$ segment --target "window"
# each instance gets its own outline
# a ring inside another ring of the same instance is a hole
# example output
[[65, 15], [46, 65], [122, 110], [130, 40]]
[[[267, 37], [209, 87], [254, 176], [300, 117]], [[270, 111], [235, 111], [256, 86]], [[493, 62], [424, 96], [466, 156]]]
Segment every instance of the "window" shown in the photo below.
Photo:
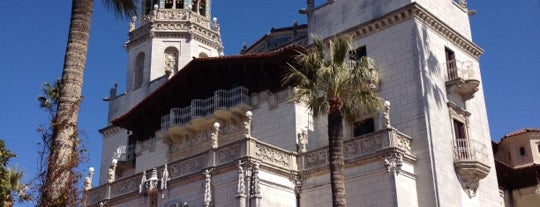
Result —
[[508, 153], [508, 160], [511, 161], [512, 161], [511, 153], [509, 151]]
[[448, 48], [445, 47], [446, 64], [447, 70], [448, 80], [452, 80], [458, 77], [457, 71], [457, 67], [456, 63], [455, 54], [453, 51]]
[[149, 12], [153, 10], [154, 5], [158, 4], [158, 1], [156, 0], [147, 0], [145, 1], [144, 10], [145, 14], [151, 13]]
[[363, 47], [360, 47], [354, 50], [352, 54], [350, 56], [350, 60], [358, 61], [359, 60], [363, 57], [366, 57], [367, 55], [367, 53], [366, 46], [361, 46]]
[[465, 125], [461, 122], [455, 119], [453, 120], [454, 128], [455, 138], [458, 139], [466, 139]]
[[519, 150], [521, 156], [525, 156], [526, 152], [525, 154], [525, 148], [524, 147], [520, 147]]
[[145, 54], [141, 52], [137, 56], [135, 64], [135, 69], [133, 77], [133, 89], [136, 89], [142, 86], [143, 84], [144, 66], [144, 64]]
[[538, 144], [537, 147], [539, 154], [540, 152], [540, 144]]
[[169, 9], [173, 8], [173, 0], [165, 0], [164, 4], [165, 8], [165, 9]]
[[184, 1], [182, 0], [175, 0], [175, 8], [178, 9], [183, 9], [184, 7]]
[[203, 16], [206, 16], [206, 0], [200, 0], [199, 7], [199, 14]]
[[369, 133], [374, 132], [375, 130], [374, 118], [370, 118], [357, 122], [353, 123], [353, 136], [356, 137]]

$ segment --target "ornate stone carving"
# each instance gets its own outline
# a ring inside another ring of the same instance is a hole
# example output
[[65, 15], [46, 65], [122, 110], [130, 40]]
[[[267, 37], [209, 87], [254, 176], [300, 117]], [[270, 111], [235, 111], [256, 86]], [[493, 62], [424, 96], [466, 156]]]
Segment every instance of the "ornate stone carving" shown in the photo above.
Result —
[[261, 197], [260, 185], [259, 170], [259, 163], [254, 163], [254, 165], [252, 170], [252, 174], [251, 193], [251, 197]]
[[217, 165], [225, 163], [230, 162], [240, 157], [241, 153], [241, 145], [238, 143], [224, 148], [220, 148], [216, 151], [217, 157]]
[[237, 193], [236, 198], [238, 199], [239, 205], [241, 207], [245, 207], [246, 205], [246, 190], [245, 177], [245, 173], [242, 164], [244, 163], [240, 160], [238, 160], [238, 165], [237, 163], [238, 169], [238, 178]]
[[310, 168], [319, 166], [323, 165], [328, 164], [328, 150], [326, 149], [322, 149], [324, 150], [320, 150], [306, 154], [305, 159], [305, 168]]
[[307, 150], [308, 139], [307, 132], [305, 129], [301, 129], [303, 130], [299, 133], [298, 132], [297, 138], [298, 152], [303, 153], [305, 153]]
[[279, 166], [287, 168], [290, 167], [290, 162], [289, 155], [284, 152], [278, 150], [258, 143], [256, 145], [256, 149], [255, 156], [265, 162]]
[[402, 154], [398, 152], [394, 152], [392, 153], [386, 154], [383, 159], [384, 163], [384, 165], [386, 168], [387, 172], [391, 172], [397, 174], [401, 171], [401, 168], [403, 164], [402, 161]]
[[164, 167], [161, 180], [162, 185], [161, 186], [161, 190], [166, 189], [167, 189], [168, 185], [168, 181], [170, 181], [170, 176], [168, 171], [168, 167], [166, 163], [164, 166]]
[[243, 124], [244, 128], [245, 136], [246, 138], [250, 138], [251, 136], [251, 129], [252, 125], [251, 127], [252, 119], [252, 113], [251, 111], [247, 111], [245, 114], [245, 115], [247, 119]]
[[139, 180], [139, 176], [133, 176], [126, 179], [123, 179], [113, 183], [111, 186], [111, 197], [116, 197], [130, 193], [139, 191], [138, 190]]
[[180, 177], [194, 173], [199, 172], [206, 166], [208, 162], [208, 158], [207, 154], [205, 154], [189, 159], [174, 163], [169, 166], [169, 175], [172, 179]]
[[135, 29], [137, 17], [135, 16], [133, 16], [129, 24], [129, 32], [131, 32]]
[[212, 198], [211, 195], [211, 174], [212, 170], [210, 169], [205, 169], [203, 173], [204, 177], [205, 175], [204, 192], [204, 197], [203, 206], [206, 207], [210, 207], [211, 205]]
[[401, 134], [394, 131], [393, 132], [393, 136], [396, 143], [396, 147], [402, 150], [406, 153], [410, 154], [412, 153], [411, 146], [411, 141], [407, 138], [402, 135]]
[[386, 128], [391, 128], [390, 119], [390, 102], [388, 101], [384, 101], [383, 118], [383, 124], [385, 127]]
[[220, 128], [220, 124], [217, 122], [215, 122], [213, 126], [213, 130], [210, 136], [211, 138], [211, 148], [213, 149], [217, 149], [218, 147], [218, 139]]
[[157, 193], [158, 191], [167, 189], [168, 182], [170, 179], [167, 166], [165, 164], [161, 178], [158, 177], [158, 173], [156, 168], [153, 168], [151, 173], [150, 178], [147, 178], [146, 173], [146, 171], [143, 171], [142, 177], [140, 182], [139, 185], [139, 193], [146, 195], [153, 195]]
[[90, 167], [88, 173], [89, 173], [87, 177], [85, 177], [84, 182], [84, 190], [87, 191], [91, 189], [92, 187], [92, 180], [94, 172], [94, 168], [92, 167]]

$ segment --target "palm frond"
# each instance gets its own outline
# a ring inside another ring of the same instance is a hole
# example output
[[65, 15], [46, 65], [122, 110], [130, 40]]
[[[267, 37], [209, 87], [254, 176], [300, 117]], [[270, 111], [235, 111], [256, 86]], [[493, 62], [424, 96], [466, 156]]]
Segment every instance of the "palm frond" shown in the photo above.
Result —
[[115, 13], [117, 17], [124, 18], [130, 18], [137, 15], [137, 11], [139, 10], [140, 4], [139, 0], [103, 0], [104, 5], [109, 9], [110, 9]]

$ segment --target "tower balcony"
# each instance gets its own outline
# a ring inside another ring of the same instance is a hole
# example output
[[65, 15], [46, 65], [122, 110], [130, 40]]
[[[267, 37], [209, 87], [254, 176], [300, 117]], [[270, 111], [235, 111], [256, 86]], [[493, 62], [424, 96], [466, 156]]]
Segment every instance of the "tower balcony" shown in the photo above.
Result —
[[472, 62], [469, 61], [461, 62], [454, 60], [446, 62], [447, 71], [446, 86], [448, 93], [456, 93], [460, 95], [464, 100], [468, 100], [474, 97], [474, 93], [479, 90], [478, 88], [480, 83], [479, 79], [476, 75], [473, 68]]
[[471, 198], [475, 196], [476, 190], [478, 188], [479, 180], [485, 178], [488, 174], [490, 170], [490, 167], [487, 163], [488, 156], [487, 155], [488, 152], [485, 145], [475, 140], [465, 138], [455, 139], [454, 150], [454, 166], [457, 174], [465, 191]]
[[250, 103], [249, 90], [246, 88], [241, 86], [228, 90], [218, 90], [214, 92], [214, 96], [204, 99], [196, 99], [192, 100], [190, 105], [182, 108], [174, 108], [170, 109], [170, 113], [161, 117], [161, 131], [164, 133], [170, 131], [177, 134], [184, 134], [191, 129], [195, 129], [208, 124], [212, 124], [216, 119], [227, 120], [233, 119], [235, 117], [243, 114], [250, 109]]
[[118, 162], [118, 169], [123, 170], [133, 168], [133, 162], [135, 158], [135, 146], [134, 144], [130, 144], [128, 145], [122, 145], [118, 147], [114, 153], [114, 157]]

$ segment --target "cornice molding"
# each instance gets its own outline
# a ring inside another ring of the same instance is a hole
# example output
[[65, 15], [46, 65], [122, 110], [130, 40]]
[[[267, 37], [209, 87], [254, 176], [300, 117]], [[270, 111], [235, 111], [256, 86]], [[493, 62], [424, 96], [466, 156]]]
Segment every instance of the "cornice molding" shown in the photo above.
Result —
[[154, 37], [171, 37], [188, 39], [192, 38], [202, 43], [219, 51], [223, 51], [223, 48], [219, 31], [216, 31], [208, 28], [195, 22], [183, 21], [158, 21], [154, 22], [151, 22], [136, 29], [130, 32], [128, 40], [125, 45], [128, 50]]
[[113, 134], [115, 134], [121, 131], [120, 130], [124, 129], [123, 128], [112, 125], [110, 125], [106, 127], [99, 130], [99, 131], [104, 137], [105, 139], [108, 135], [109, 136]]
[[428, 11], [417, 3], [412, 3], [408, 5], [387, 14], [383, 16], [359, 25], [344, 31], [343, 34], [350, 34], [354, 39], [358, 39], [382, 30], [391, 26], [396, 25], [410, 19], [416, 19], [428, 26], [436, 32], [446, 38], [469, 54], [477, 60], [484, 51], [470, 40], [460, 34]]

